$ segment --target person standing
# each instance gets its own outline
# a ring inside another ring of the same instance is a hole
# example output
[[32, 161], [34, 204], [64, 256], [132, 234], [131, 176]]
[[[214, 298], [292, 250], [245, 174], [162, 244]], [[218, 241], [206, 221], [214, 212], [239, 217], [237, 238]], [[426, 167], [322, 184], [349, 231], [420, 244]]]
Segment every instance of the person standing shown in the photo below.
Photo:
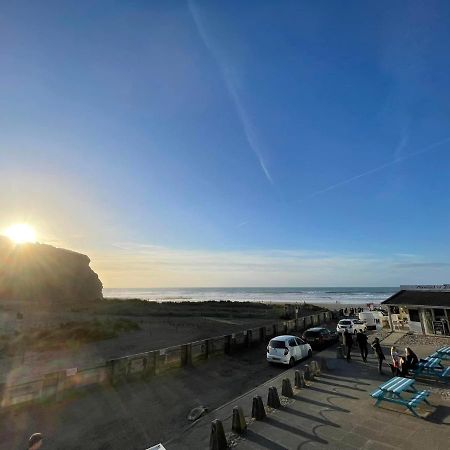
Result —
[[375, 338], [374, 341], [371, 346], [374, 350], [378, 360], [378, 371], [381, 375], [383, 373], [382, 370], [382, 363], [385, 358], [383, 351], [380, 344], [379, 338]]
[[411, 348], [407, 347], [408, 348], [405, 348], [406, 361], [407, 369], [410, 370], [414, 370], [416, 367], [418, 363], [418, 359], [417, 355], [413, 352]]
[[347, 362], [350, 362], [351, 356], [351, 350], [353, 343], [353, 339], [352, 334], [349, 333], [347, 329], [345, 329], [344, 334], [344, 343], [346, 347], [347, 351], [347, 357], [346, 355]]
[[368, 339], [366, 335], [363, 331], [364, 330], [360, 329], [358, 334], [357, 334], [356, 338], [360, 351], [362, 358], [364, 362], [367, 362], [368, 350]]
[[400, 355], [395, 346], [391, 346], [391, 354], [392, 362], [390, 365], [393, 376], [401, 376], [401, 366]]

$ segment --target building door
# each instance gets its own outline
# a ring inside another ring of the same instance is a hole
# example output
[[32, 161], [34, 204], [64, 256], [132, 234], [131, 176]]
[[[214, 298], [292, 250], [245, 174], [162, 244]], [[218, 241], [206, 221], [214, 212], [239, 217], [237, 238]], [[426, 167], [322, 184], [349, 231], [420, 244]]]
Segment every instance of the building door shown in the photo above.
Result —
[[432, 324], [433, 318], [431, 309], [424, 309], [423, 312], [423, 323], [425, 330], [425, 334], [434, 334], [433, 326]]

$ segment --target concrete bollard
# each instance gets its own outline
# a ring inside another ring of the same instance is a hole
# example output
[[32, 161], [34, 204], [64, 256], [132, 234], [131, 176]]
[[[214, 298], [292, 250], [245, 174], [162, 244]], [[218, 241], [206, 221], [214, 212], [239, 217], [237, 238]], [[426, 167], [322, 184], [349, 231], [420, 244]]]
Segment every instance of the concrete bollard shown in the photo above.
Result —
[[295, 373], [295, 387], [298, 388], [302, 388], [306, 387], [306, 384], [304, 372], [301, 370], [296, 370]]
[[280, 408], [281, 405], [278, 393], [276, 387], [272, 386], [273, 387], [269, 387], [268, 396], [267, 406], [277, 409]]
[[265, 410], [261, 396], [257, 395], [257, 396], [253, 397], [252, 412], [252, 417], [256, 419], [257, 420], [262, 420], [266, 418], [266, 414]]
[[344, 353], [344, 347], [342, 345], [338, 345], [336, 348], [336, 358], [339, 359], [343, 359], [345, 358]]
[[238, 434], [241, 434], [246, 431], [247, 427], [244, 414], [242, 408], [236, 405], [233, 409], [232, 427], [232, 431]]
[[222, 422], [218, 419], [212, 420], [211, 427], [210, 443], [209, 448], [211, 450], [227, 450], [228, 446], [223, 426]]
[[310, 381], [314, 379], [314, 375], [312, 371], [310, 366], [309, 365], [305, 365], [304, 368], [304, 372], [305, 380]]
[[282, 380], [282, 395], [286, 397], [292, 398], [294, 396], [290, 380], [289, 378], [286, 378]]

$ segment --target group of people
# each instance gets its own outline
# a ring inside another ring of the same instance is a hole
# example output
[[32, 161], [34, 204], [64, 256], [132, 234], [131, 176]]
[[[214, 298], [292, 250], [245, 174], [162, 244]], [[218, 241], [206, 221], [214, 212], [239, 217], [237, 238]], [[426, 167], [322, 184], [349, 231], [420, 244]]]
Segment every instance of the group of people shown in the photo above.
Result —
[[392, 361], [390, 365], [393, 375], [398, 376], [406, 376], [410, 370], [414, 370], [419, 360], [416, 354], [409, 347], [405, 348], [405, 354], [401, 355], [397, 350], [397, 348], [393, 346], [391, 349], [391, 355]]
[[[356, 341], [358, 346], [360, 350], [361, 356], [364, 362], [367, 362], [368, 348], [368, 339], [366, 334], [361, 330], [356, 335]], [[349, 363], [351, 359], [351, 351], [353, 344], [353, 334], [349, 333], [347, 329], [345, 329], [343, 337], [345, 347], [347, 351], [346, 358]]]
[[[416, 354], [409, 347], [405, 348], [405, 354], [401, 355], [397, 350], [396, 347], [391, 347], [391, 355], [392, 361], [389, 365], [394, 376], [406, 376], [410, 370], [414, 370], [419, 360]], [[361, 329], [356, 335], [356, 342], [359, 348], [361, 356], [364, 362], [367, 362], [368, 350], [368, 337]], [[384, 360], [386, 359], [380, 344], [379, 338], [376, 337], [371, 345], [378, 360], [378, 370], [381, 375], [382, 372], [382, 365]], [[353, 335], [346, 330], [345, 329], [343, 337], [343, 342], [346, 347], [346, 358], [349, 363], [351, 359], [351, 352], [353, 345]]]

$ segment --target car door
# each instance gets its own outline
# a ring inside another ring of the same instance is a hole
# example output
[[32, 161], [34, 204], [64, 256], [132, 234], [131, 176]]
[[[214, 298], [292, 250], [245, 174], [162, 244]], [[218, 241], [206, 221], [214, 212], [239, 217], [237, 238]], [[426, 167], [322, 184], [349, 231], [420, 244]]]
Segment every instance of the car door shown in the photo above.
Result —
[[296, 341], [295, 338], [290, 338], [288, 341], [288, 343], [291, 355], [296, 360], [300, 359], [299, 358], [298, 353], [298, 346]]
[[302, 359], [307, 356], [307, 352], [306, 348], [305, 343], [302, 339], [298, 338], [295, 338], [297, 343], [298, 355], [298, 359]]
[[322, 329], [321, 332], [321, 334], [323, 341], [324, 344], [328, 344], [330, 341], [330, 334], [329, 330], [325, 329]]

